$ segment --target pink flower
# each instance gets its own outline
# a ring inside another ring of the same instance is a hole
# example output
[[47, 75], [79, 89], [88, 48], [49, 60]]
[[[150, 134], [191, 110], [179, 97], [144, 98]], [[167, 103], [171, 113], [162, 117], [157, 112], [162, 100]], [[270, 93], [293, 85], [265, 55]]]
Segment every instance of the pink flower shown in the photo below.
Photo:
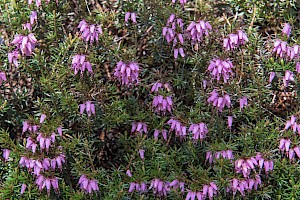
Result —
[[289, 37], [291, 33], [291, 27], [289, 23], [285, 23], [283, 29], [282, 28], [282, 33], [288, 36]]
[[210, 65], [208, 67], [208, 72], [209, 70], [211, 74], [214, 79], [218, 79], [216, 80], [219, 81], [222, 75], [225, 83], [229, 80], [230, 76], [233, 76], [233, 70], [232, 72], [233, 66], [233, 65], [231, 61], [229, 59], [225, 60], [218, 59], [214, 59], [210, 61]]
[[119, 61], [116, 66], [114, 74], [115, 78], [123, 84], [121, 85], [129, 85], [136, 84], [139, 82], [138, 78], [139, 66], [137, 63], [133, 62], [124, 63], [123, 61]]
[[291, 127], [292, 127], [294, 134], [297, 130], [298, 132], [300, 131], [300, 127], [297, 123], [296, 120], [298, 119], [294, 116], [291, 116], [291, 119], [286, 121], [285, 130], [287, 130]]
[[291, 58], [289, 59], [291, 60], [295, 58], [298, 58], [299, 56], [299, 45], [295, 44], [297, 45], [295, 45], [292, 47], [288, 47], [287, 51], [286, 54], [287, 52], [287, 57]]
[[243, 97], [239, 100], [240, 104], [240, 109], [241, 109], [246, 106], [248, 105], [247, 98], [248, 97]]
[[82, 175], [79, 180], [78, 184], [79, 184], [81, 189], [88, 193], [92, 193], [92, 191], [99, 191], [98, 182], [98, 181], [94, 179], [95, 180], [91, 180], [89, 179], [84, 175]]
[[295, 80], [294, 79], [294, 75], [291, 71], [287, 70], [285, 72], [285, 76], [283, 78], [283, 82], [285, 87], [288, 87], [289, 82], [292, 81], [294, 82]]
[[31, 24], [29, 23], [24, 23], [26, 24], [22, 24], [23, 30], [27, 30], [26, 29], [29, 31], [33, 30], [32, 29]]
[[132, 125], [131, 133], [138, 132], [139, 132], [142, 137], [143, 132], [144, 133], [146, 134], [148, 132], [148, 128], [146, 123], [142, 122], [133, 122]]
[[232, 50], [237, 47], [246, 43], [247, 41], [248, 43], [248, 39], [247, 36], [243, 30], [238, 30], [236, 34], [229, 34], [228, 38], [224, 38], [223, 45], [223, 47], [227, 50]]
[[20, 54], [18, 50], [14, 50], [14, 51], [8, 53], [8, 59], [10, 64], [14, 64], [17, 68], [19, 66], [18, 59], [19, 61], [19, 56]]
[[276, 74], [275, 72], [270, 72], [269, 84], [270, 83], [271, 83], [274, 78], [275, 78]]
[[282, 41], [279, 39], [277, 39], [274, 44], [274, 47], [273, 52], [276, 52], [276, 55], [281, 57], [282, 59], [286, 54], [288, 50], [287, 45], [287, 43], [283, 41]]
[[30, 18], [30, 24], [34, 24], [34, 21], [37, 21], [37, 11], [31, 11]]
[[175, 131], [175, 135], [181, 137], [186, 137], [187, 133], [186, 130], [187, 132], [187, 127], [181, 124], [181, 122], [175, 119], [172, 118], [166, 123], [170, 125], [170, 129], [171, 131]]
[[167, 110], [170, 114], [172, 111], [173, 103], [172, 98], [171, 96], [167, 96], [165, 99], [162, 95], [157, 95], [159, 96], [154, 96], [152, 106], [154, 108], [156, 113], [160, 113], [165, 114]]
[[229, 129], [231, 129], [233, 120], [233, 117], [232, 116], [228, 116], [228, 125]]
[[202, 122], [198, 124], [192, 124], [190, 127], [188, 131], [193, 133], [193, 139], [196, 140], [200, 139], [201, 143], [206, 137], [207, 132], [208, 134], [208, 129], [206, 124]]
[[86, 42], [90, 42], [91, 46], [94, 42], [98, 42], [99, 38], [99, 35], [103, 35], [101, 34], [103, 33], [100, 25], [90, 24], [89, 24], [84, 20], [83, 20], [79, 23], [78, 27], [80, 30], [82, 39], [86, 40], [84, 41]]
[[89, 74], [93, 74], [93, 72], [92, 67], [90, 62], [86, 61], [86, 55], [80, 55], [78, 54], [74, 56], [72, 60], [72, 68], [74, 71], [74, 75], [77, 75], [79, 71], [81, 72], [81, 76], [83, 76], [84, 71], [86, 71], [87, 70]]
[[144, 160], [144, 150], [142, 149], [140, 149], [139, 152], [141, 159]]
[[27, 185], [23, 183], [21, 187], [20, 195], [21, 194], [22, 195], [25, 191], [27, 187]]
[[188, 38], [193, 42], [191, 43], [201, 42], [204, 38], [205, 37], [209, 36], [209, 33], [212, 29], [211, 25], [209, 23], [202, 20], [200, 20], [196, 23], [197, 22], [191, 22], [187, 28], [188, 36]]
[[5, 161], [8, 161], [9, 159], [10, 154], [11, 150], [7, 149], [3, 149], [3, 157]]
[[2, 83], [2, 81], [7, 81], [7, 79], [5, 73], [6, 72], [1, 72], [0, 70], [0, 86]]
[[133, 13], [127, 12], [126, 11], [125, 18], [125, 22], [128, 22], [129, 18], [130, 18], [133, 23], [137, 23], [136, 18], [136, 13], [132, 12]]
[[[165, 141], [167, 141], [167, 130], [163, 129], [162, 128], [161, 133]], [[160, 131], [156, 129], [154, 132], [154, 139], [157, 140], [160, 133]]]
[[213, 106], [217, 107], [217, 108], [221, 113], [226, 105], [229, 109], [231, 105], [231, 103], [230, 96], [227, 94], [226, 93], [223, 97], [219, 97], [219, 95], [216, 89], [215, 89], [211, 92], [211, 96], [207, 99], [208, 103], [212, 103], [213, 105]]
[[296, 65], [296, 71], [299, 75], [300, 73], [300, 62], [297, 62]]
[[129, 168], [126, 172], [126, 175], [130, 177], [132, 177], [132, 175], [130, 170]]
[[152, 189], [155, 196], [162, 197], [166, 197], [167, 195], [168, 190], [169, 192], [168, 184], [159, 179], [154, 179], [153, 181], [152, 179], [149, 189], [150, 190]]
[[32, 53], [34, 49], [36, 44], [37, 44], [37, 40], [33, 34], [34, 33], [31, 33], [27, 36], [20, 35], [16, 35], [14, 39], [11, 43], [12, 44], [17, 46], [17, 49], [20, 49], [23, 56], [30, 56]]
[[92, 114], [95, 115], [95, 106], [92, 101], [86, 101], [85, 103], [81, 104], [80, 105], [80, 115], [82, 115], [84, 111], [85, 109], [88, 115], [88, 117], [91, 117]]
[[40, 124], [42, 124], [44, 121], [46, 117], [46, 115], [45, 114], [41, 114], [40, 120]]

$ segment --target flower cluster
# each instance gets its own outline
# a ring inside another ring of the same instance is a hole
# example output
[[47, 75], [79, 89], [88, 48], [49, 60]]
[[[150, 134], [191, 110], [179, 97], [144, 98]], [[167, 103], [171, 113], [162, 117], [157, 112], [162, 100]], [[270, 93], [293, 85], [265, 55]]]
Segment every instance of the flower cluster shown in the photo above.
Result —
[[99, 191], [98, 182], [97, 180], [93, 179], [94, 180], [89, 179], [84, 175], [82, 175], [79, 180], [78, 185], [80, 185], [80, 189], [81, 189], [86, 192], [88, 193], [92, 193], [94, 191]]
[[78, 29], [79, 27], [81, 33], [81, 37], [86, 41], [84, 42], [90, 42], [91, 46], [96, 40], [97, 43], [99, 39], [99, 35], [103, 35], [101, 34], [103, 33], [100, 25], [90, 24], [85, 21], [86, 20], [81, 20], [78, 26]]
[[191, 137], [195, 140], [197, 140], [204, 141], [202, 140], [206, 138], [206, 136], [207, 132], [208, 134], [208, 129], [206, 124], [202, 122], [201, 123], [195, 124], [193, 124], [190, 126], [188, 131], [193, 133], [192, 134], [193, 136]]
[[165, 114], [167, 110], [170, 114], [172, 111], [173, 103], [172, 98], [171, 96], [167, 96], [165, 99], [162, 95], [157, 95], [159, 96], [154, 96], [153, 103], [152, 102], [152, 107], [154, 108], [156, 113], [161, 113]]
[[255, 157], [251, 157], [247, 159], [239, 159], [235, 161], [235, 169], [237, 173], [243, 173], [243, 175], [245, 178], [250, 176], [251, 170], [255, 170], [255, 166], [257, 166], [261, 169], [264, 167], [266, 174], [269, 171], [273, 170], [273, 161], [271, 160], [266, 160], [262, 157], [260, 153], [258, 153]]
[[245, 191], [251, 192], [250, 191], [254, 188], [256, 191], [258, 188], [258, 186], [262, 184], [260, 176], [257, 174], [256, 173], [255, 178], [251, 178], [240, 180], [236, 178], [235, 178], [230, 181], [230, 186], [225, 190], [228, 192], [232, 191], [234, 196], [237, 192], [238, 190], [242, 196], [245, 196]]
[[[276, 39], [274, 43], [274, 47], [273, 52], [275, 52], [277, 56], [281, 57], [279, 58], [284, 58], [292, 60], [292, 59], [300, 57], [299, 56], [299, 45], [295, 44], [294, 46], [288, 46], [286, 42], [279, 39]], [[287, 35], [289, 37], [291, 33], [291, 28], [290, 24], [286, 23], [285, 23], [283, 28], [282, 31], [283, 35]]]
[[76, 54], [78, 55], [73, 56], [72, 61], [72, 68], [74, 71], [74, 75], [77, 75], [80, 70], [81, 73], [81, 77], [86, 69], [90, 74], [93, 74], [93, 69], [92, 71], [91, 63], [87, 61], [86, 60], [86, 55], [82, 55]]
[[209, 162], [209, 164], [212, 164], [213, 160], [214, 162], [214, 158], [216, 159], [220, 159], [220, 157], [224, 157], [222, 158], [232, 160], [234, 159], [233, 152], [232, 150], [221, 150], [223, 151], [218, 151], [214, 153], [210, 151], [208, 151], [206, 152], [206, 156], [205, 160]]
[[211, 74], [214, 79], [218, 79], [216, 80], [219, 81], [222, 75], [225, 83], [229, 80], [230, 76], [233, 75], [233, 71], [232, 70], [233, 66], [232, 62], [228, 59], [224, 60], [222, 60], [218, 58], [219, 59], [214, 59], [210, 61], [210, 65], [208, 67], [208, 72], [209, 70]]
[[166, 142], [167, 140], [167, 130], [163, 129], [160, 131], [156, 129], [154, 131], [154, 139], [157, 140], [160, 133], [161, 133], [161, 134]]
[[7, 81], [6, 75], [5, 72], [0, 71], [0, 85], [1, 85], [3, 81]]
[[266, 174], [268, 174], [268, 172], [273, 170], [274, 168], [274, 164], [273, 160], [268, 160], [264, 159], [262, 155], [259, 153], [258, 152], [255, 158], [257, 160], [259, 168], [262, 169], [264, 168]]
[[247, 97], [243, 96], [245, 97], [240, 98], [239, 102], [240, 104], [240, 109], [241, 109], [248, 105]]
[[147, 191], [147, 186], [145, 182], [138, 183], [136, 182], [131, 182], [130, 185], [128, 192], [129, 192], [131, 193], [135, 191], [133, 190], [139, 191], [137, 192], [143, 193]]
[[166, 123], [170, 125], [170, 131], [175, 131], [175, 135], [181, 137], [185, 137], [187, 134], [187, 127], [181, 124], [181, 122], [175, 119], [172, 118]]
[[61, 153], [60, 155], [51, 159], [49, 158], [45, 158], [41, 160], [37, 160], [29, 158], [25, 156], [22, 156], [19, 162], [20, 165], [27, 168], [29, 170], [27, 171], [32, 171], [33, 168], [33, 174], [38, 175], [36, 176], [40, 175], [40, 172], [44, 172], [45, 170], [49, 170], [50, 168], [54, 170], [58, 167], [61, 171], [62, 169], [62, 164], [65, 163], [65, 155]]
[[23, 56], [30, 56], [32, 53], [37, 43], [37, 40], [33, 34], [34, 33], [30, 33], [28, 36], [20, 35], [16, 35], [11, 43], [11, 44], [16, 45], [17, 49], [15, 50], [20, 50]]
[[206, 38], [209, 34], [209, 30], [210, 32], [212, 29], [211, 25], [207, 22], [202, 20], [200, 20], [196, 23], [197, 22], [191, 22], [187, 28], [188, 36], [188, 38], [193, 42], [191, 43], [201, 42], [206, 35]]
[[50, 193], [51, 187], [52, 185], [52, 187], [57, 193], [59, 192], [58, 179], [57, 177], [47, 178], [42, 175], [38, 175], [36, 182], [35, 182], [38, 186], [40, 191], [41, 191], [46, 187], [48, 195]]
[[80, 115], [82, 115], [84, 111], [85, 109], [88, 115], [88, 117], [91, 117], [92, 114], [95, 115], [95, 106], [92, 101], [86, 101], [85, 103], [81, 104], [80, 105]]
[[30, 20], [30, 21], [24, 24], [22, 24], [22, 26], [24, 30], [28, 29], [28, 31], [31, 31], [32, 29], [32, 25], [33, 25], [36, 20], [37, 22], [37, 12], [35, 11], [31, 11], [30, 18], [29, 16]]
[[18, 50], [13, 50], [13, 51], [8, 53], [8, 60], [10, 64], [14, 64], [17, 68], [19, 65], [18, 61], [20, 54]]
[[164, 83], [159, 82], [155, 82], [151, 88], [151, 92], [158, 92], [160, 88], [161, 89], [166, 89], [167, 91], [171, 91], [171, 87], [170, 84], [166, 83], [162, 84]]
[[291, 143], [290, 139], [286, 138], [283, 138], [280, 140], [279, 149], [280, 150], [283, 152], [285, 151], [288, 156], [288, 157], [292, 162], [294, 159], [295, 155], [297, 155], [299, 159], [300, 157], [300, 148], [297, 146], [293, 147], [295, 148], [290, 148]]
[[188, 192], [186, 198], [186, 200], [193, 200], [197, 198], [199, 200], [203, 200], [207, 198], [207, 197], [211, 200], [217, 193], [218, 189], [217, 185], [213, 182], [209, 182], [211, 183], [208, 185], [203, 185], [203, 186], [202, 190], [197, 192], [191, 191]]
[[299, 123], [298, 125], [296, 121], [297, 119], [297, 117], [293, 116], [291, 116], [290, 120], [287, 120], [285, 126], [285, 130], [289, 130], [287, 129], [292, 128], [293, 132], [295, 133], [297, 130], [299, 134], [300, 132], [300, 127]]
[[119, 61], [115, 69], [114, 75], [122, 84], [123, 85], [130, 85], [136, 83], [136, 85], [139, 81], [138, 78], [139, 66], [137, 63], [133, 62], [126, 63], [122, 61]]
[[178, 187], [179, 186], [182, 190], [184, 187], [184, 183], [180, 182], [177, 180], [170, 182], [172, 183], [166, 182], [165, 182], [157, 178], [151, 181], [149, 189], [150, 190], [152, 189], [155, 196], [162, 197], [166, 197], [168, 192], [172, 189], [170, 188], [173, 187], [173, 189], [177, 189]]
[[223, 43], [223, 47], [227, 50], [233, 50], [235, 48], [239, 47], [240, 45], [244, 45], [247, 41], [248, 43], [248, 38], [244, 31], [242, 30], [238, 30], [236, 34], [230, 33], [227, 38], [224, 38]]
[[288, 87], [290, 81], [294, 81], [293, 82], [295, 81], [294, 76], [294, 75], [291, 71], [287, 70], [285, 72], [285, 76], [283, 78], [283, 82], [285, 87]]
[[[183, 43], [184, 45], [183, 33], [183, 29], [184, 23], [183, 25], [183, 20], [179, 18], [174, 18], [176, 17], [175, 14], [171, 14], [167, 21], [167, 23], [165, 27], [163, 27], [162, 33], [168, 43], [173, 42], [174, 58], [177, 59], [179, 54], [182, 56], [180, 57], [185, 57], [184, 51], [182, 47]], [[179, 44], [178, 42], [179, 40]]]
[[155, 196], [162, 197], [166, 197], [169, 191], [173, 189], [174, 190], [175, 190], [179, 188], [183, 194], [184, 190], [184, 183], [177, 180], [173, 180], [172, 182], [165, 182], [157, 178], [151, 181], [149, 188], [148, 189], [147, 183], [143, 182], [137, 183], [139, 182], [131, 182], [129, 188], [128, 192], [131, 193], [135, 191], [139, 192], [140, 193], [144, 193], [152, 189], [153, 192]]
[[[26, 139], [26, 148], [32, 152], [26, 155], [22, 155], [19, 162], [20, 166], [27, 168], [28, 172], [32, 173], [36, 179], [35, 183], [36, 183], [40, 191], [46, 188], [48, 193], [50, 193], [51, 187], [58, 193], [58, 178], [51, 176], [45, 176], [49, 170], [55, 171], [58, 167], [62, 171], [63, 164], [66, 162], [65, 155], [62, 151], [62, 147], [60, 145], [55, 149], [56, 137], [57, 134], [62, 136], [62, 127], [58, 127], [55, 132], [54, 130], [51, 135], [40, 131], [47, 116], [45, 114], [41, 114], [39, 121], [39, 125], [25, 121], [23, 123], [22, 134], [29, 134]], [[35, 151], [38, 147], [41, 151]], [[51, 147], [51, 154], [49, 154], [50, 147]], [[53, 156], [53, 150], [55, 150], [55, 154]], [[46, 157], [46, 155], [51, 155], [51, 157]], [[34, 157], [28, 156], [33, 154]], [[59, 154], [57, 150], [60, 150]], [[44, 149], [46, 152], [45, 154]]]
[[207, 103], [212, 103], [213, 105], [213, 106], [217, 107], [217, 108], [221, 113], [226, 105], [229, 109], [231, 105], [230, 95], [226, 94], [222, 97], [220, 97], [216, 89], [214, 89], [211, 93], [211, 94], [207, 101], [209, 102]]
[[279, 39], [277, 39], [274, 44], [274, 47], [273, 52], [276, 52], [276, 55], [280, 56], [282, 59], [286, 54], [288, 49], [287, 47], [287, 43]]
[[141, 137], [144, 132], [146, 134], [148, 132], [148, 128], [146, 123], [142, 122], [133, 122], [132, 125], [131, 133], [137, 132], [140, 133]]
[[129, 12], [126, 12], [125, 15], [125, 22], [128, 22], [129, 18], [130, 18], [133, 23], [137, 23], [136, 18], [136, 13], [132, 12], [133, 13]]

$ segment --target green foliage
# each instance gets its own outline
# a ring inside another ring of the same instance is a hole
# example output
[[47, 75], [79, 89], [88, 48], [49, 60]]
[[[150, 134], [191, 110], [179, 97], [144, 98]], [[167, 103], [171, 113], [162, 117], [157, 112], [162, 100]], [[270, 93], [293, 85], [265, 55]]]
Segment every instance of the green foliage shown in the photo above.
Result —
[[[300, 199], [299, 159], [291, 160], [278, 149], [280, 138], [291, 138], [293, 147], [299, 144], [299, 136], [290, 131], [282, 131], [286, 122], [291, 115], [299, 116], [299, 104], [295, 105], [289, 109], [277, 112], [271, 109], [277, 102], [272, 101], [274, 91], [280, 91], [285, 70], [295, 71], [295, 62], [276, 57], [272, 51], [274, 38], [282, 38], [290, 45], [297, 44], [299, 29], [298, 3], [294, 1], [228, 0], [224, 2], [195, 0], [188, 2], [183, 9], [179, 3], [171, 4], [171, 0], [131, 1], [88, 1], [82, 0], [42, 1], [42, 6], [37, 9], [35, 2], [29, 6], [27, 0], [0, 0], [0, 28], [3, 45], [0, 41], [0, 72], [4, 71], [7, 75], [7, 80], [0, 84], [0, 149], [11, 149], [9, 161], [0, 158], [0, 199], [159, 199], [150, 189], [147, 193], [128, 192], [131, 182], [146, 182], [149, 188], [151, 180], [158, 178], [166, 182], [177, 180], [184, 182], [186, 190], [182, 193], [179, 189], [169, 191], [167, 199], [185, 199], [188, 191], [200, 191], [203, 185], [214, 181], [220, 189], [214, 199]], [[201, 43], [193, 44], [186, 38], [183, 46], [187, 57], [174, 59], [172, 46], [166, 42], [162, 35], [162, 29], [172, 13], [184, 20], [186, 28], [191, 21], [208, 20], [213, 28], [209, 36], [204, 38]], [[274, 170], [267, 174], [261, 170], [262, 184], [258, 189], [246, 193], [244, 198], [239, 192], [235, 195], [225, 190], [233, 178], [243, 179], [242, 174], [236, 172], [234, 161], [255, 156], [259, 151], [265, 159], [274, 160]], [[59, 178], [59, 191], [39, 190], [35, 181], [37, 177], [19, 163], [21, 156], [36, 156], [36, 160], [57, 153], [60, 147], [66, 157], [62, 169], [51, 172], [49, 176]], [[37, 156], [26, 148], [28, 133], [22, 133], [22, 122], [27, 121], [38, 125], [42, 113], [47, 115], [46, 121], [39, 130], [49, 136], [62, 125], [64, 135], [55, 141], [55, 147], [50, 147], [50, 152], [44, 153], [38, 149]], [[31, 10], [37, 10], [38, 18], [32, 27], [32, 31], [39, 42], [31, 56], [19, 56], [19, 67], [10, 64], [6, 53], [13, 51], [15, 47], [11, 42], [17, 34], [27, 35], [31, 32], [23, 29], [21, 24], [28, 23]], [[166, 142], [160, 133], [157, 141], [153, 136], [155, 129], [171, 129], [167, 123], [170, 118], [177, 119], [188, 128], [192, 124], [203, 122], [207, 125], [209, 131], [206, 138], [195, 142], [190, 135], [185, 138], [176, 137], [174, 131], [169, 131]], [[159, 115], [153, 112], [152, 103], [154, 95], [151, 91], [151, 87], [155, 81], [171, 84], [172, 90], [159, 93], [165, 96], [171, 94], [174, 106], [172, 114]], [[114, 69], [120, 60], [137, 62], [140, 68], [139, 75], [140, 84], [129, 86], [121, 85], [114, 76]], [[224, 59], [230, 58], [234, 65], [234, 75], [228, 83], [212, 80], [207, 69], [210, 60], [217, 57]], [[77, 26], [84, 18], [88, 23], [101, 25], [103, 32], [98, 42], [91, 45], [83, 40]], [[233, 51], [225, 51], [222, 45], [224, 37], [242, 28], [248, 34], [249, 42]], [[206, 101], [215, 87], [221, 93], [229, 93], [232, 107], [220, 111]], [[75, 75], [72, 67], [72, 57], [77, 54], [85, 54], [87, 60], [92, 64], [93, 74], [84, 73]], [[89, 195], [80, 189], [78, 182], [81, 174], [98, 181], [100, 190]], [[211, 164], [205, 159], [207, 151], [216, 152], [229, 149], [234, 151], [234, 160], [218, 159]], [[88, 116], [86, 112], [80, 114], [79, 105], [87, 101], [92, 101], [96, 108], [96, 115]], [[131, 133], [132, 122], [145, 122], [148, 127], [148, 134]], [[283, 22], [290, 22], [293, 26], [292, 34], [290, 38], [281, 35], [279, 31]], [[125, 12], [135, 12], [137, 16], [137, 24], [124, 22]], [[290, 91], [299, 91], [298, 81], [299, 77], [295, 75], [295, 81], [285, 90]], [[245, 95], [248, 99], [248, 106], [240, 110], [239, 99]], [[272, 84], [268, 83], [271, 70], [278, 74]], [[31, 87], [19, 86], [22, 79], [29, 80]], [[227, 116], [233, 116], [233, 126], [229, 128], [227, 122]], [[21, 186], [25, 182], [27, 186], [24, 194], [20, 194]], [[145, 150], [145, 159], [140, 158], [139, 149]], [[129, 168], [133, 174], [131, 178], [125, 174]], [[203, 87], [205, 79], [208, 87]], [[297, 95], [293, 100], [298, 101]]]

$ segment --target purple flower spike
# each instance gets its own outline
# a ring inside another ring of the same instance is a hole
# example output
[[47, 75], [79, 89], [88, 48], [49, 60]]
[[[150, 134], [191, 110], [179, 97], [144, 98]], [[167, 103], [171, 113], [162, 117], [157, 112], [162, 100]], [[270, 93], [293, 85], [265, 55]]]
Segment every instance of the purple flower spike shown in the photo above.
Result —
[[219, 97], [219, 95], [216, 89], [214, 89], [211, 93], [211, 94], [207, 101], [209, 102], [207, 103], [212, 103], [213, 105], [213, 106], [217, 107], [217, 108], [221, 113], [226, 105], [229, 109], [231, 107], [231, 103], [230, 96], [227, 94], [226, 93], [223, 97]]
[[191, 22], [187, 28], [188, 33], [188, 37], [192, 42], [193, 43], [201, 42], [204, 38], [205, 37], [209, 36], [209, 33], [212, 29], [211, 25], [209, 23], [202, 20], [200, 20], [196, 23], [197, 22]]
[[136, 84], [139, 82], [138, 78], [139, 66], [138, 64], [134, 62], [130, 62], [126, 63], [122, 61], [119, 61], [115, 69], [114, 75], [116, 79], [122, 83], [122, 85], [129, 85]]
[[278, 57], [279, 55], [282, 59], [285, 55], [286, 56], [288, 50], [287, 43], [283, 41], [282, 41], [279, 39], [277, 39], [274, 44], [274, 47], [273, 52], [275, 52]]
[[83, 20], [79, 23], [78, 27], [80, 30], [81, 34], [81, 38], [86, 42], [90, 42], [91, 46], [94, 42], [98, 42], [99, 38], [99, 35], [103, 35], [101, 34], [103, 33], [100, 25], [90, 24], [89, 24], [84, 20]]
[[229, 59], [225, 60], [218, 59], [214, 59], [210, 61], [210, 65], [208, 67], [208, 71], [210, 71], [212, 77], [218, 81], [220, 81], [221, 76], [222, 76], [225, 83], [227, 83], [231, 75], [232, 77], [233, 75], [233, 70], [232, 72], [233, 66], [233, 65], [231, 61]]

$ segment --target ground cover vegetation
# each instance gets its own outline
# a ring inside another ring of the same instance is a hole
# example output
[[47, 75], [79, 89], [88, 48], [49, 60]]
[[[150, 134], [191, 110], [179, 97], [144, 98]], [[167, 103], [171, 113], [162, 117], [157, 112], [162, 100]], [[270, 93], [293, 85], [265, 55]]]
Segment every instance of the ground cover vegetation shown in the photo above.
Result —
[[216, 1], [208, 0], [105, 0], [0, 0], [0, 149], [2, 153], [0, 165], [0, 199], [190, 199], [300, 199], [299, 161], [300, 157], [300, 125], [299, 90], [300, 58], [299, 37], [300, 5], [297, 1], [233, 0]]

